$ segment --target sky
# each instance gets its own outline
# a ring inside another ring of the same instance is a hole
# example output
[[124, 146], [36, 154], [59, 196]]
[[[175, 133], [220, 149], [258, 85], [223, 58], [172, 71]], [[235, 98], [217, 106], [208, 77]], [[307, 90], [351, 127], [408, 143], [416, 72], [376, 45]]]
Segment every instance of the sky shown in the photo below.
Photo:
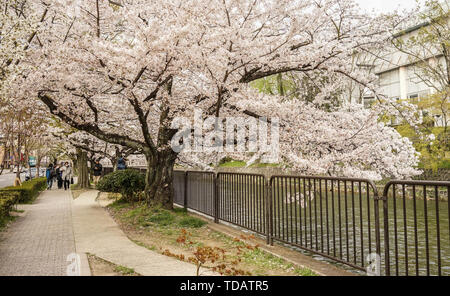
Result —
[[379, 12], [391, 12], [398, 8], [403, 9], [410, 9], [416, 6], [416, 0], [356, 0], [362, 8], [370, 11], [374, 9]]

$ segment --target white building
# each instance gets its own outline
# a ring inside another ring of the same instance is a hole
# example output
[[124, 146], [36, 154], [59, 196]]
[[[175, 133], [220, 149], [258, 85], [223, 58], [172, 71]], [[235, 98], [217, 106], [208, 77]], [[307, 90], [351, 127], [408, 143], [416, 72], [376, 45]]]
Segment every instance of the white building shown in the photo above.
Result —
[[[437, 91], [429, 84], [425, 82], [415, 63], [410, 56], [398, 50], [393, 45], [379, 53], [361, 56], [357, 58], [357, 66], [364, 68], [376, 74], [379, 78], [378, 83], [380, 93], [392, 99], [412, 100], [411, 102], [417, 103], [421, 97], [425, 97]], [[358, 100], [368, 108], [375, 100], [373, 93], [363, 90], [352, 90], [352, 100]], [[419, 30], [429, 25], [429, 23], [423, 23], [412, 27], [394, 36], [394, 38], [399, 38], [403, 40], [408, 40], [413, 36], [417, 35]], [[431, 63], [445, 65], [445, 61], [443, 55], [436, 51], [425, 58]], [[434, 117], [436, 126], [443, 126], [444, 122], [440, 115], [433, 115]]]

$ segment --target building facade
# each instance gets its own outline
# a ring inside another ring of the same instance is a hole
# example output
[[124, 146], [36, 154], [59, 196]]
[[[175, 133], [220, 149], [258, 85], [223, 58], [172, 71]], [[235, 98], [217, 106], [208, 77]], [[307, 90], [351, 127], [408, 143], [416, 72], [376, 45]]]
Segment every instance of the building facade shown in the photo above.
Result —
[[[436, 88], [428, 81], [411, 56], [397, 49], [393, 45], [379, 52], [358, 57], [356, 62], [358, 67], [363, 67], [372, 73], [376, 74], [378, 78], [377, 84], [379, 93], [391, 99], [400, 100], [406, 100], [412, 103], [418, 103], [422, 99], [436, 92]], [[373, 93], [364, 89], [359, 89], [356, 91], [352, 91], [351, 100], [363, 103], [365, 107], [370, 107], [375, 101], [375, 97]], [[421, 29], [429, 25], [428, 23], [423, 23], [412, 27], [393, 37], [405, 41], [413, 37], [418, 35]], [[446, 67], [444, 56], [437, 51], [430, 51], [424, 59], [432, 65], [434, 64]], [[445, 126], [444, 118], [439, 114], [427, 114], [433, 116], [435, 126]], [[394, 119], [392, 124], [396, 125], [399, 121]]]

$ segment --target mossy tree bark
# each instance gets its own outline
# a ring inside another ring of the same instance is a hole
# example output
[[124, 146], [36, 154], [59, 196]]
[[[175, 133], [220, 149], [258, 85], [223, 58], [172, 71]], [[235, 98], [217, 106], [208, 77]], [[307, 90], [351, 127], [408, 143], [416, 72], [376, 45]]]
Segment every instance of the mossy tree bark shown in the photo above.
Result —
[[79, 188], [89, 188], [90, 185], [89, 178], [88, 160], [87, 153], [81, 149], [77, 148], [77, 159], [76, 164], [77, 162], [78, 181], [77, 184]]
[[148, 205], [157, 205], [169, 210], [173, 209], [173, 170], [177, 155], [177, 154], [170, 149], [169, 150], [160, 152], [155, 155], [146, 155], [147, 161], [146, 183], [145, 192]]

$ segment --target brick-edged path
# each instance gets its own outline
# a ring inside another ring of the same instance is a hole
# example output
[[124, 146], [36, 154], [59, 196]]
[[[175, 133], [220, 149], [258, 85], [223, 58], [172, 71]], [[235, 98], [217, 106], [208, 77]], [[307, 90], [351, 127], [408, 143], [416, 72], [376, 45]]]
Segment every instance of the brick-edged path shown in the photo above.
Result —
[[7, 228], [6, 232], [0, 233], [0, 275], [20, 275], [24, 276], [33, 275], [66, 275], [66, 270], [69, 263], [67, 259], [68, 254], [75, 253], [75, 246], [73, 232], [71, 206], [72, 197], [68, 191], [54, 189], [45, 191], [41, 194], [34, 204], [24, 206], [26, 212]]

